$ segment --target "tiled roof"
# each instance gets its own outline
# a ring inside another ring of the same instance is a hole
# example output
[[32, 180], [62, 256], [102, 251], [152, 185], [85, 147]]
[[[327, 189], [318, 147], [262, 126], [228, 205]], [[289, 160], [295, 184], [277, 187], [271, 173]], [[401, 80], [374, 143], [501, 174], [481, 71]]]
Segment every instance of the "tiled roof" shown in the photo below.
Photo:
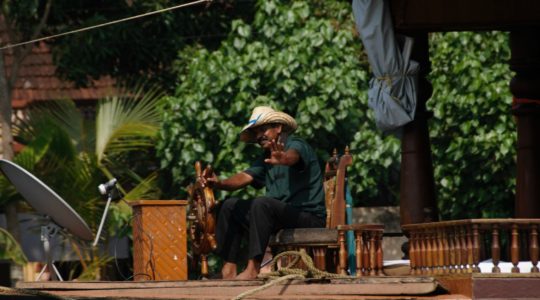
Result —
[[[84, 100], [95, 100], [111, 94], [113, 90], [114, 80], [109, 77], [104, 77], [98, 80], [92, 81], [87, 88], [78, 88], [71, 82], [60, 80], [55, 74], [56, 66], [53, 64], [51, 51], [44, 42], [40, 42], [35, 45], [31, 52], [25, 59], [19, 69], [19, 75], [12, 93], [12, 106], [15, 108], [22, 108], [34, 101], [40, 101], [61, 99]], [[9, 76], [13, 62], [13, 58], [12, 51], [3, 51], [5, 60], [6, 74]], [[0, 40], [4, 46], [6, 39], [3, 30], [3, 23], [0, 19]]]

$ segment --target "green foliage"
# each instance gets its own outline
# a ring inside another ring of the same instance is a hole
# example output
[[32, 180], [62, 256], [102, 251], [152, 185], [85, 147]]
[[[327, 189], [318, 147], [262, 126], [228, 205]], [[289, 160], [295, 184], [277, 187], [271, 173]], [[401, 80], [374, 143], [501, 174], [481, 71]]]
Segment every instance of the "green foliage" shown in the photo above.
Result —
[[[174, 87], [169, 84], [175, 78], [171, 65], [179, 50], [195, 43], [201, 43], [208, 47], [216, 47], [226, 35], [231, 25], [227, 19], [240, 17], [246, 19], [251, 18], [253, 2], [249, 1], [215, 1], [211, 3], [201, 4], [149, 16], [47, 41], [51, 46], [58, 73], [64, 78], [82, 85], [86, 84], [90, 78], [98, 78], [104, 75], [112, 75], [117, 81], [144, 77], [160, 83], [165, 88]], [[61, 0], [53, 3], [50, 17], [46, 29], [48, 34], [56, 34], [156, 11], [192, 1], [160, 0], [111, 0], [106, 1], [86, 0], [75, 1]]]
[[428, 103], [428, 109], [433, 110], [434, 116], [429, 125], [433, 152], [434, 170], [441, 214], [444, 219], [483, 217], [512, 217], [515, 186], [516, 128], [510, 109], [512, 97], [507, 86], [512, 76], [507, 64], [510, 54], [508, 43], [508, 34], [500, 32], [477, 33], [473, 32], [432, 34], [430, 41], [432, 66], [431, 80], [434, 89], [432, 98]]
[[[11, 29], [17, 30], [17, 32], [20, 36], [20, 40], [16, 41], [11, 41], [11, 43], [20, 42], [31, 37], [40, 21], [41, 17], [42, 17], [46, 1], [32, 0], [21, 1], [5, 0], [0, 2], [0, 12], [11, 24], [9, 25], [16, 25]], [[3, 45], [6, 41], [2, 41]]]
[[192, 48], [180, 54], [176, 66], [179, 76], [175, 95], [167, 99], [163, 112], [164, 119], [158, 153], [161, 157], [162, 168], [172, 171], [172, 179], [176, 184], [172, 194], [176, 196], [193, 177], [193, 163], [197, 160], [209, 162], [225, 177], [248, 166], [249, 161], [260, 151], [255, 146], [242, 144], [237, 137], [241, 128], [246, 123], [252, 108], [258, 105], [269, 105], [289, 113], [296, 118], [299, 126], [297, 134], [305, 138], [318, 151], [321, 159], [326, 159], [334, 147], [343, 152], [345, 145], [351, 145], [355, 161], [351, 179], [357, 200], [372, 197], [378, 194], [376, 183], [390, 183], [389, 169], [397, 169], [399, 161], [399, 145], [397, 140], [391, 137], [382, 137], [376, 131], [372, 117], [367, 108], [367, 83], [370, 77], [359, 40], [356, 36], [349, 4], [338, 1], [258, 1], [256, 14], [252, 25], [236, 19], [228, 38], [216, 51]]
[[1, 228], [0, 229], [0, 259], [5, 260], [10, 260], [20, 265], [25, 265], [28, 261], [24, 253], [17, 242], [9, 232]]

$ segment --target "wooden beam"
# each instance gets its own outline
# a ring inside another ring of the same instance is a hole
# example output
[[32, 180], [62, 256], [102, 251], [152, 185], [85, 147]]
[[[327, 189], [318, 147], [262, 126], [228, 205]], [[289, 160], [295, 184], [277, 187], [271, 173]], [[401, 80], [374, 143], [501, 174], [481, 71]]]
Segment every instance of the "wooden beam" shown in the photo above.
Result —
[[445, 31], [498, 30], [508, 30], [520, 28], [526, 28], [531, 26], [540, 25], [540, 1], [520, 0], [454, 0], [450, 1], [446, 0], [390, 0], [391, 13], [393, 18], [394, 25], [398, 31], [407, 30]]

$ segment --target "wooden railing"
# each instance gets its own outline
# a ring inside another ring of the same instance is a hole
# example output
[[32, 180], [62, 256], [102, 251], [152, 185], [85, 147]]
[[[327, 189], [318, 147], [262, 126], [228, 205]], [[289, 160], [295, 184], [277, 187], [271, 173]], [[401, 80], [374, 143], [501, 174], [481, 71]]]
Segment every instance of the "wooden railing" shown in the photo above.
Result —
[[355, 224], [353, 225], [338, 225], [339, 259], [339, 273], [343, 275], [347, 274], [345, 266], [347, 266], [346, 262], [348, 257], [345, 237], [347, 231], [354, 231], [356, 267], [356, 277], [367, 276], [383, 276], [383, 251], [382, 244], [384, 225], [372, 224]]
[[539, 253], [538, 230], [540, 223], [540, 219], [469, 219], [461, 220], [402, 225], [402, 229], [409, 236], [409, 252], [411, 271], [411, 275], [428, 274], [470, 273], [480, 272], [479, 263], [484, 260], [491, 258], [493, 264], [491, 272], [500, 273], [501, 254], [509, 258], [513, 266], [510, 272], [515, 273], [521, 272], [518, 266], [520, 258], [531, 261], [532, 266], [530, 273], [536, 273], [540, 272], [537, 266]]
[[[384, 225], [378, 224], [353, 224], [351, 225], [338, 225], [336, 229], [322, 228], [300, 228], [283, 230], [274, 237], [271, 241], [271, 245], [276, 252], [291, 250], [295, 251], [304, 250], [312, 256], [314, 265], [317, 269], [326, 271], [335, 272], [342, 275], [347, 275], [349, 268], [347, 240], [347, 232], [352, 230], [355, 247], [354, 254], [355, 258], [356, 276], [383, 276], [383, 253], [382, 242]], [[292, 263], [296, 261], [299, 264], [294, 266], [302, 268], [306, 267], [293, 256], [283, 256], [280, 260], [281, 266], [293, 267]]]

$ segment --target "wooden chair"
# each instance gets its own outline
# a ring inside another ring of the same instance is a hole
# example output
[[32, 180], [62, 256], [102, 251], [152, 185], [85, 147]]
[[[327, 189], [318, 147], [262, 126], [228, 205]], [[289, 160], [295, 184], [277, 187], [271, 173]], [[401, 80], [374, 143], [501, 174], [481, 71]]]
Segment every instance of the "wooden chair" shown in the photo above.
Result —
[[346, 224], [346, 185], [347, 167], [352, 164], [352, 158], [347, 147], [344, 154], [339, 158], [336, 149], [326, 164], [324, 178], [324, 186], [327, 215], [326, 228], [301, 228], [280, 230], [269, 242], [273, 253], [289, 250], [298, 250], [303, 249], [312, 256], [315, 267], [321, 270], [334, 272], [344, 275], [348, 274], [347, 231], [354, 231], [354, 236], [357, 276], [370, 275], [382, 275], [382, 261], [383, 257], [382, 246], [382, 238], [384, 225], [376, 224]]

